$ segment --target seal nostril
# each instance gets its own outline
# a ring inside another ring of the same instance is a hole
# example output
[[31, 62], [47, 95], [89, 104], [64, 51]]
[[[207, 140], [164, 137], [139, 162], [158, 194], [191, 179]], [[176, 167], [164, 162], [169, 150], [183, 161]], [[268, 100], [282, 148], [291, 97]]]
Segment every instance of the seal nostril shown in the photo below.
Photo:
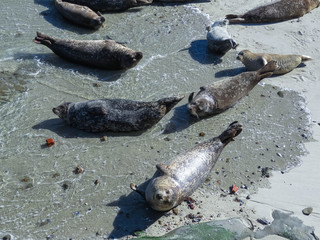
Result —
[[156, 194], [156, 199], [160, 200], [164, 199], [163, 198], [161, 194]]

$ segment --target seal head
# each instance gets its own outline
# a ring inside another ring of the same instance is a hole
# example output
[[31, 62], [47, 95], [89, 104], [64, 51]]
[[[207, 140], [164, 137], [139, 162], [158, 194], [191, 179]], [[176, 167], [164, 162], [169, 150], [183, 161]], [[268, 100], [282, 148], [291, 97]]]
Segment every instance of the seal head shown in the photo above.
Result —
[[167, 175], [163, 175], [152, 180], [148, 185], [146, 190], [145, 195], [146, 200], [150, 206], [154, 209], [158, 211], [167, 211], [173, 208], [182, 202], [181, 195], [181, 193], [179, 185], [173, 178]]
[[60, 117], [61, 119], [65, 120], [67, 119], [69, 104], [70, 106], [71, 102], [63, 102], [63, 103], [56, 107], [52, 109], [53, 113], [54, 113]]
[[193, 99], [194, 92], [193, 92], [189, 95], [188, 104], [188, 109], [191, 115], [192, 115], [198, 118], [204, 118], [211, 115], [216, 106], [216, 102], [212, 96], [205, 91], [205, 87], [201, 87], [200, 90], [199, 94], [194, 98]]

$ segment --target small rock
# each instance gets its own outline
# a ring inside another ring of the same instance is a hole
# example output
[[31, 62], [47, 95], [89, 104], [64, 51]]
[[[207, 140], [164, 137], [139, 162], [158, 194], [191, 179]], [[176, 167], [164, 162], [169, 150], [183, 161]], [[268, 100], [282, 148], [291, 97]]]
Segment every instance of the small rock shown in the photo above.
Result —
[[263, 225], [270, 225], [271, 223], [267, 220], [265, 218], [264, 218], [257, 219], [258, 222]]
[[175, 208], [172, 210], [175, 215], [178, 215], [179, 210], [177, 209], [179, 208]]
[[102, 136], [100, 139], [101, 142], [103, 142], [107, 141], [107, 136]]
[[308, 207], [302, 210], [303, 214], [308, 216], [309, 215], [312, 213], [313, 209], [312, 207]]
[[205, 136], [205, 133], [204, 132], [200, 132], [199, 135], [201, 137]]
[[11, 240], [11, 235], [6, 235], [1, 239], [6, 240]]
[[279, 97], [283, 98], [284, 96], [283, 92], [282, 91], [278, 91], [277, 93]]
[[101, 87], [101, 84], [97, 83], [93, 83], [93, 86], [96, 87]]
[[83, 167], [79, 166], [77, 166], [74, 171], [75, 174], [79, 174], [84, 172], [84, 171]]
[[169, 141], [172, 140], [168, 137], [164, 138], [165, 141]]

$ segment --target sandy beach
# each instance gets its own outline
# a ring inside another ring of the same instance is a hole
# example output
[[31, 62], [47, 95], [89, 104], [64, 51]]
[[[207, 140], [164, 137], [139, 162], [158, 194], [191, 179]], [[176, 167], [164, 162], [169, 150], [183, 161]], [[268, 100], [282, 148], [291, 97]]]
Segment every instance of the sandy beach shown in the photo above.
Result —
[[[176, 5], [156, 3], [122, 12], [103, 14], [106, 19], [105, 26], [96, 31], [85, 29], [68, 22], [57, 12], [53, 1], [23, 0], [18, 3], [11, 0], [3, 0], [0, 4], [0, 39], [2, 43], [0, 47], [0, 109], [1, 123], [0, 130], [0, 239], [9, 236], [13, 239], [119, 239], [134, 238], [137, 231], [150, 236], [161, 236], [181, 227], [190, 227], [201, 232], [201, 224], [225, 221], [233, 231], [233, 218], [241, 219], [241, 229], [251, 233], [268, 227], [273, 220], [272, 215], [276, 209], [297, 219], [306, 226], [313, 227], [316, 235], [320, 236], [320, 179], [318, 174], [320, 149], [320, 111], [318, 106], [320, 95], [319, 41], [320, 35], [319, 23], [320, 9], [315, 9], [301, 18], [273, 24], [229, 25], [228, 32], [240, 46], [221, 57], [207, 51], [206, 26], [224, 18], [226, 14], [239, 14], [272, 0], [216, 0], [185, 3]], [[191, 195], [192, 199], [167, 212], [158, 212], [151, 209], [140, 195], [130, 189], [130, 183], [145, 184], [153, 175], [158, 163], [166, 163], [200, 142], [219, 135], [232, 121], [239, 121], [243, 127], [241, 134], [223, 150], [208, 179]], [[79, 102], [91, 99], [116, 98], [149, 101], [176, 95], [185, 95], [184, 99], [153, 127], [144, 132], [124, 133], [89, 133], [71, 127], [51, 111], [63, 101]], [[230, 109], [213, 117], [198, 121], [191, 117], [187, 108], [189, 94], [225, 77], [234, 76], [246, 70], [241, 62], [236, 59], [238, 52], [245, 49], [255, 52], [308, 55], [314, 59], [288, 73], [264, 79], [242, 99]], [[109, 38], [143, 52], [143, 58], [136, 67], [122, 72], [96, 69], [69, 62], [55, 55], [51, 50], [32, 41], [38, 31], [60, 38], [86, 40], [99, 40]], [[48, 138], [54, 139], [55, 145], [49, 148], [45, 143]], [[310, 215], [303, 215], [302, 210], [309, 207], [313, 209]], [[240, 188], [234, 195], [230, 189], [234, 183]], [[262, 239], [284, 239], [272, 234]], [[76, 175], [75, 170], [80, 165], [85, 171]]]
[[[245, 208], [246, 216], [251, 219], [257, 230], [265, 227], [255, 220], [263, 218], [272, 221], [272, 213], [275, 209], [290, 214], [302, 220], [305, 225], [314, 227], [317, 237], [320, 232], [320, 178], [318, 173], [320, 149], [320, 111], [318, 106], [320, 97], [320, 74], [319, 65], [320, 53], [319, 48], [320, 32], [317, 20], [320, 16], [320, 9], [316, 9], [301, 18], [273, 24], [233, 24], [228, 26], [228, 31], [239, 45], [236, 51], [247, 49], [253, 52], [258, 52], [282, 54], [299, 54], [311, 56], [313, 60], [287, 74], [263, 80], [264, 83], [299, 92], [307, 100], [307, 108], [311, 115], [311, 124], [313, 139], [303, 145], [309, 153], [301, 158], [301, 165], [283, 172], [278, 171], [274, 172], [272, 177], [268, 179], [270, 185], [265, 188], [261, 188], [247, 200]], [[212, 22], [219, 19], [224, 19], [225, 14], [240, 14], [259, 5], [271, 1], [253, 1], [239, 0], [223, 1], [216, 0], [207, 3], [191, 4], [208, 15]], [[218, 205], [219, 211], [224, 218], [238, 217], [244, 215], [236, 210], [238, 206], [231, 200], [222, 199], [218, 197], [210, 200], [204, 204], [201, 209], [211, 209]], [[157, 235], [164, 232], [152, 226], [146, 232]], [[303, 215], [302, 210], [308, 207], [313, 207], [313, 212], [309, 216]], [[285, 239], [278, 236], [272, 235], [262, 239]]]
[[[320, 34], [319, 25], [317, 20], [320, 16], [320, 9], [316, 9], [301, 18], [274, 24], [252, 25], [229, 25], [229, 32], [236, 40], [239, 44], [237, 51], [247, 49], [253, 52], [260, 52], [284, 54], [300, 54], [312, 56], [313, 60], [306, 63], [306, 66], [297, 69], [287, 74], [274, 78], [264, 80], [265, 83], [278, 86], [285, 89], [291, 89], [300, 92], [306, 99], [307, 103], [307, 107], [311, 114], [311, 123], [313, 135], [313, 140], [305, 144], [308, 154], [302, 158], [301, 165], [284, 173], [278, 172], [274, 172], [270, 179], [270, 188], [262, 188], [248, 200], [247, 207], [255, 209], [255, 218], [265, 217], [271, 219], [271, 212], [276, 209], [289, 213], [300, 218], [306, 225], [315, 227], [316, 232], [319, 236], [320, 230], [320, 178], [318, 173], [320, 150], [320, 111], [319, 107], [320, 91], [320, 77], [319, 63], [320, 55], [319, 46]], [[269, 2], [271, 1], [260, 1], [233, 0], [229, 1], [213, 1], [209, 3], [199, 4], [199, 8], [204, 12], [209, 14], [211, 20], [219, 19], [223, 19], [225, 14], [239, 14], [260, 4]], [[311, 215], [307, 216], [302, 213], [302, 210], [307, 207], [312, 207], [313, 211]]]

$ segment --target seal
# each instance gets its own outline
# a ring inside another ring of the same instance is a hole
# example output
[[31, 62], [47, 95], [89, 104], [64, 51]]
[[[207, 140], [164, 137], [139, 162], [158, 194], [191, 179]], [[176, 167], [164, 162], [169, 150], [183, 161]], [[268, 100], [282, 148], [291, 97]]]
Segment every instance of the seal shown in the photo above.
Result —
[[253, 53], [248, 50], [243, 50], [238, 53], [237, 59], [241, 61], [249, 71], [255, 71], [261, 68], [271, 61], [276, 61], [277, 65], [277, 66], [276, 70], [272, 73], [275, 75], [288, 73], [289, 72], [296, 68], [297, 66], [306, 61], [312, 60], [312, 58], [308, 56], [304, 55], [283, 55], [279, 54], [257, 53]]
[[122, 11], [126, 10], [130, 8], [142, 6], [146, 5], [150, 5], [152, 2], [152, 0], [65, 0], [63, 1], [68, 2], [80, 5], [86, 6], [95, 11], [106, 12], [118, 11]]
[[131, 49], [122, 44], [117, 43], [112, 40], [67, 40], [50, 37], [50, 36], [37, 32], [37, 35], [34, 40], [35, 43], [42, 44], [46, 46], [51, 49], [54, 53], [63, 58], [72, 62], [103, 69], [112, 70], [119, 70], [128, 69], [136, 66], [142, 58], [143, 56], [142, 52], [138, 52]]
[[220, 113], [233, 106], [235, 103], [248, 94], [248, 92], [254, 88], [263, 78], [268, 77], [272, 75], [276, 68], [276, 61], [271, 61], [266, 65], [257, 71], [247, 72], [242, 73], [235, 76], [231, 78], [227, 78], [213, 83], [213, 84], [199, 88], [201, 89], [193, 99], [194, 92], [190, 94], [189, 97], [188, 109], [190, 114], [199, 118], [203, 118], [215, 115]]
[[107, 131], [120, 132], [138, 131], [145, 130], [151, 127], [161, 120], [184, 96], [180, 96], [178, 97], [171, 97], [163, 98], [157, 101], [146, 102], [121, 99], [108, 99], [92, 100], [81, 102], [65, 102], [58, 106], [51, 110], [69, 125], [76, 128], [90, 132], [103, 132]]
[[100, 14], [102, 13], [96, 13], [88, 7], [70, 3], [66, 2], [62, 2], [62, 0], [55, 0], [55, 6], [58, 11], [63, 17], [76, 24], [79, 25], [90, 28], [97, 29], [105, 22], [105, 18]]
[[132, 190], [136, 191], [144, 197], [149, 205], [154, 209], [158, 211], [167, 211], [179, 205], [184, 199], [192, 194], [196, 189], [202, 185], [209, 176], [211, 171], [225, 146], [235, 138], [242, 131], [242, 127], [238, 122], [234, 122], [229, 125], [229, 127], [217, 137], [212, 138], [197, 145], [186, 152], [177, 156], [168, 164], [160, 164], [156, 165], [157, 171], [149, 182], [145, 190], [146, 191], [140, 189], [132, 182], [130, 186]]
[[229, 19], [230, 23], [266, 23], [279, 22], [301, 17], [315, 8], [319, 7], [319, 0], [280, 0], [264, 5], [260, 6], [249, 11], [241, 15], [236, 15], [232, 14], [226, 15], [226, 18]]
[[223, 55], [231, 49], [235, 49], [238, 45], [231, 37], [228, 32], [227, 30], [227, 26], [230, 22], [226, 19], [222, 20], [219, 20], [215, 21], [211, 27], [209, 25], [207, 28], [207, 37], [208, 49], [214, 53], [220, 54], [224, 54]]

